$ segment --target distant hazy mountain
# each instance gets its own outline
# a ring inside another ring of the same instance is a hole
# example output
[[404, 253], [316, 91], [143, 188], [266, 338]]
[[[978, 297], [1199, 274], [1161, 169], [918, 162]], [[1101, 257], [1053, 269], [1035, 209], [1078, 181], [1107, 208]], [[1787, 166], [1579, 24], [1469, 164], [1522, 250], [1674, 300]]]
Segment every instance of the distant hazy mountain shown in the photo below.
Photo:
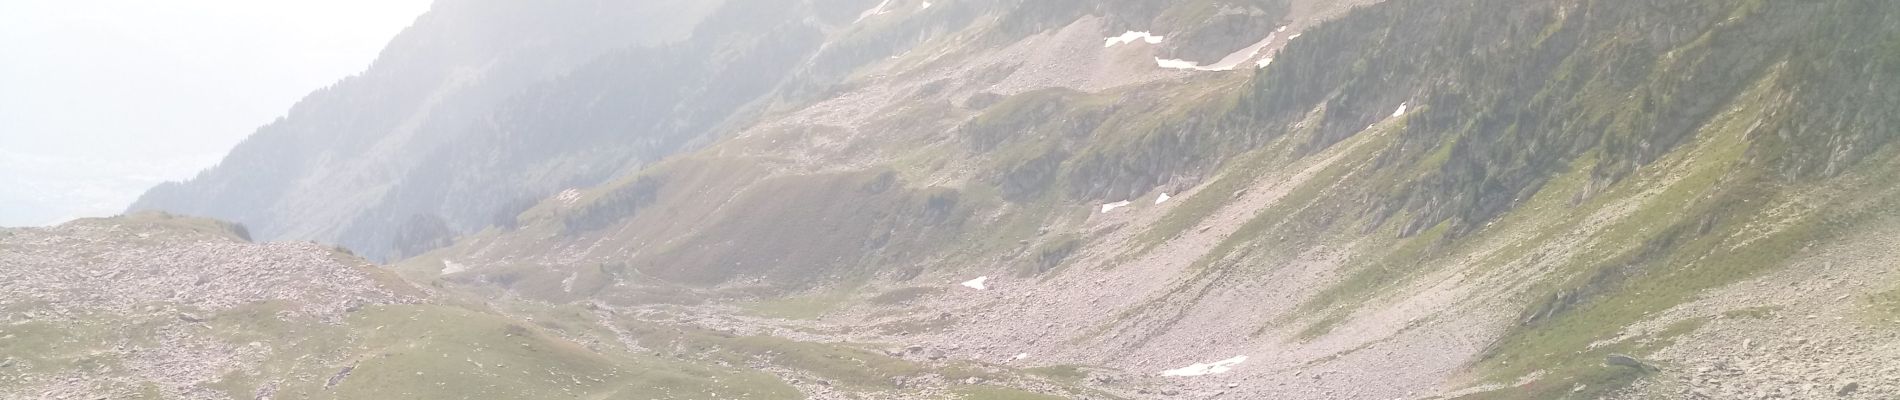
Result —
[[[496, 212], [567, 186], [596, 181], [626, 164], [642, 162], [680, 146], [684, 140], [617, 130], [611, 121], [639, 109], [579, 106], [602, 100], [587, 93], [546, 94], [588, 76], [588, 71], [614, 68], [607, 60], [686, 40], [700, 20], [720, 5], [718, 1], [583, 1], [527, 2], [470, 0], [440, 2], [396, 38], [368, 70], [312, 94], [292, 108], [287, 116], [258, 130], [215, 167], [186, 182], [157, 186], [131, 207], [135, 210], [158, 209], [243, 222], [262, 239], [310, 239], [341, 244], [379, 258], [389, 258], [418, 243], [394, 243], [394, 232], [422, 232], [426, 243], [485, 226]], [[545, 115], [565, 111], [598, 113], [596, 118], [547, 125]], [[621, 83], [664, 82], [671, 76], [630, 73]], [[596, 81], [587, 85], [602, 91], [634, 88]], [[601, 132], [625, 134], [603, 139]]]

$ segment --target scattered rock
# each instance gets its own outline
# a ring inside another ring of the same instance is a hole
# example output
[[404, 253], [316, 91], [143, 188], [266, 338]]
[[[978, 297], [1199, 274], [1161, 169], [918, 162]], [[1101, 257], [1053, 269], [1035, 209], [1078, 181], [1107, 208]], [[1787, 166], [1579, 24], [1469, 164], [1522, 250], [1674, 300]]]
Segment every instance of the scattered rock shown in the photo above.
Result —
[[1859, 391], [1861, 385], [1857, 382], [1849, 382], [1842, 387], [1835, 393], [1839, 396], [1847, 396]]
[[347, 366], [343, 368], [329, 379], [326, 383], [324, 387], [326, 389], [332, 388], [338, 384], [344, 379], [350, 375], [355, 366]]

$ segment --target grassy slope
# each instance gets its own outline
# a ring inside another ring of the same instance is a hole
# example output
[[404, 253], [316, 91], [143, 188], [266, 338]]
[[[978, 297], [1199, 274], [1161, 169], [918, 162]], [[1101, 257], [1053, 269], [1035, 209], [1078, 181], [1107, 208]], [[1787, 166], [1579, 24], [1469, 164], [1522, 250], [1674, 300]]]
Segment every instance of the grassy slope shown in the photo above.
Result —
[[[486, 312], [451, 306], [427, 305], [371, 307], [353, 314], [338, 326], [279, 313], [284, 308], [275, 304], [253, 304], [212, 316], [203, 324], [178, 325], [171, 315], [153, 316], [90, 315], [76, 322], [37, 322], [8, 327], [0, 350], [27, 372], [73, 371], [102, 376], [128, 375], [129, 362], [96, 347], [110, 342], [153, 345], [161, 330], [181, 329], [184, 335], [238, 349], [243, 372], [227, 375], [206, 387], [239, 399], [274, 389], [278, 398], [368, 399], [373, 398], [515, 398], [678, 399], [723, 398], [785, 399], [803, 397], [778, 379], [757, 372], [654, 358], [650, 356], [598, 352], [547, 334], [527, 323]], [[346, 367], [353, 369], [334, 386], [327, 384]], [[158, 398], [158, 387], [143, 386], [150, 398]], [[8, 386], [26, 383], [0, 381]]]

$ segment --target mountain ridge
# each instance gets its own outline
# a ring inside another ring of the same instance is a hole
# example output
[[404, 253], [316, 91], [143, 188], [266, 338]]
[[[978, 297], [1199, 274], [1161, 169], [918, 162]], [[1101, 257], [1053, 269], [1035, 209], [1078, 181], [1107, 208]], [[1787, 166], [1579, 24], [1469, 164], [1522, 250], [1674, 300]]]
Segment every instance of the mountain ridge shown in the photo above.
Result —
[[[1900, 37], [1893, 4], [1870, 0], [1815, 3], [1597, 0], [1187, 1], [811, 1], [790, 3], [731, 0], [712, 10], [680, 44], [619, 49], [512, 97], [481, 141], [413, 163], [450, 167], [395, 185], [399, 207], [367, 211], [349, 235], [410, 282], [489, 302], [501, 310], [566, 321], [546, 330], [639, 352], [654, 342], [744, 351], [671, 357], [692, 362], [753, 361], [809, 398], [967, 397], [987, 379], [950, 372], [975, 364], [1010, 377], [994, 389], [1083, 398], [1649, 398], [1818, 397], [1879, 398], [1900, 393], [1900, 377], [1880, 367], [1899, 360], [1892, 295], [1900, 286], [1889, 241], [1896, 202], [1893, 104], [1900, 103]], [[402, 216], [446, 193], [467, 193], [480, 213]], [[844, 372], [774, 348], [810, 348], [881, 368]], [[444, 190], [445, 186], [510, 174], [519, 192]]]

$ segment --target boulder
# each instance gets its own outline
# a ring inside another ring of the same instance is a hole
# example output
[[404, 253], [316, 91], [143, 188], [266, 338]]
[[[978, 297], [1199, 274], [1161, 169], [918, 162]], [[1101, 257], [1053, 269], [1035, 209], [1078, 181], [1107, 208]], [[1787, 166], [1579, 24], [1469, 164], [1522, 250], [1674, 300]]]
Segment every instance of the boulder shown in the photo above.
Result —
[[1617, 354], [1612, 354], [1605, 357], [1605, 364], [1611, 366], [1627, 367], [1637, 369], [1644, 372], [1651, 372], [1658, 371], [1658, 368], [1650, 365], [1636, 358], [1627, 355]]
[[1856, 382], [1848, 382], [1836, 391], [1837, 396], [1847, 396], [1857, 392], [1860, 388], [1860, 384]]

